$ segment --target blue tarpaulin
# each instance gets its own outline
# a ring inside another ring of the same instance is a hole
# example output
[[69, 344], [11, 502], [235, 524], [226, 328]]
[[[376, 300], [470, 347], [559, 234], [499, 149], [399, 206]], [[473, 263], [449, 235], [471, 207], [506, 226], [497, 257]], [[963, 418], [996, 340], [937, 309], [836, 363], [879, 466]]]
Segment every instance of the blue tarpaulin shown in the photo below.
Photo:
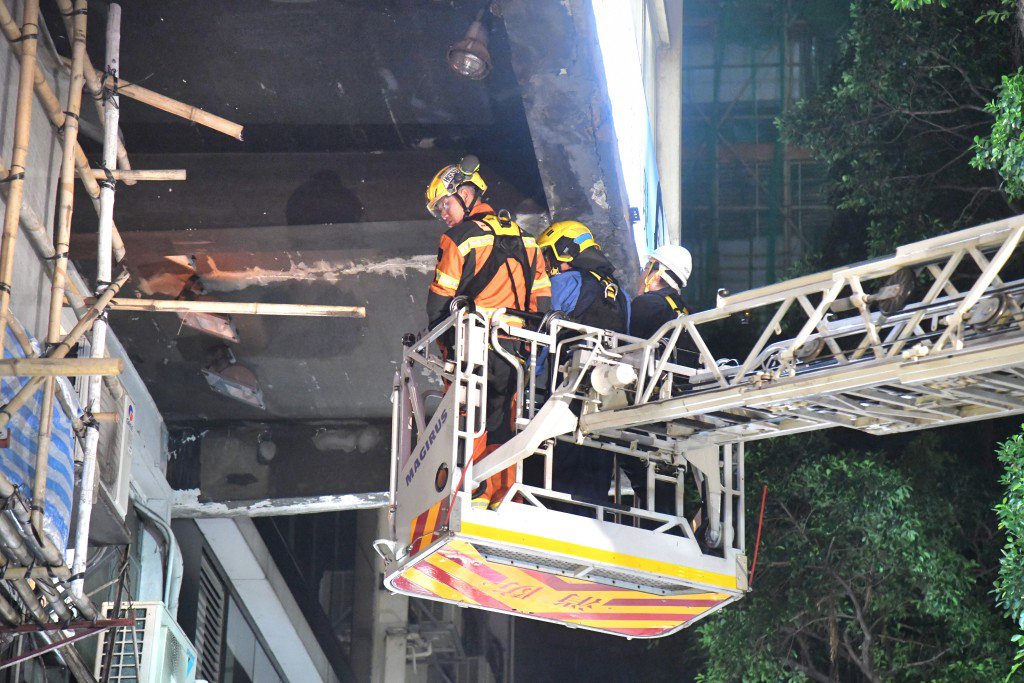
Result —
[[[58, 402], [54, 400], [52, 434], [48, 458], [47, 491], [44, 508], [44, 530], [58, 548], [64, 551], [68, 538], [74, 488], [74, 439], [71, 419], [65, 415]], [[41, 388], [13, 416], [8, 425], [10, 437], [9, 447], [0, 449], [0, 470], [21, 492], [27, 500], [31, 500], [37, 450], [39, 423], [43, 393]], [[0, 381], [0, 394], [4, 403], [8, 402], [30, 378], [16, 377], [2, 377]], [[25, 358], [27, 349], [23, 350], [9, 329], [5, 339], [4, 358]]]

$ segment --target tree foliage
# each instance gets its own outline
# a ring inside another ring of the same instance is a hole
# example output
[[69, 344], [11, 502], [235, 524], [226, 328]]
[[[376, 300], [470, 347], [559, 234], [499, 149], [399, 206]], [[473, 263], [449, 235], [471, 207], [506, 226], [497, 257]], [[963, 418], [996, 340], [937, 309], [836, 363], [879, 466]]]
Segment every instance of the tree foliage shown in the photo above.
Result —
[[988, 136], [975, 136], [974, 143], [975, 155], [970, 164], [978, 169], [992, 169], [998, 172], [1003, 181], [1003, 191], [1013, 199], [1024, 198], [1024, 69], [1018, 69], [1015, 73], [1004, 75], [997, 98], [985, 105], [987, 110], [995, 119]]
[[[974, 168], [995, 170], [1003, 180], [1003, 191], [1012, 199], [1024, 199], [1024, 122], [1021, 117], [1024, 104], [1024, 70], [1018, 68], [1017, 72], [1003, 75], [997, 98], [987, 103], [985, 108], [994, 118], [990, 134], [985, 136], [975, 136], [973, 148], [975, 155], [970, 162]], [[994, 7], [983, 7], [975, 21], [996, 24], [1008, 22], [1011, 17], [1017, 16], [1018, 41], [1024, 37], [1024, 5], [1020, 5], [1014, 0], [998, 0]], [[891, 0], [893, 7], [899, 10], [913, 10], [933, 4], [934, 0]], [[939, 0], [940, 7], [948, 7], [948, 0]]]
[[998, 457], [1006, 469], [1000, 481], [1005, 488], [1005, 496], [996, 508], [1000, 529], [1007, 535], [1000, 563], [999, 577], [996, 583], [996, 591], [1000, 605], [1017, 625], [1018, 632], [1012, 639], [1019, 646], [1014, 669], [1015, 673], [1024, 663], [1024, 434], [1017, 434], [1006, 441], [1000, 446]]
[[[843, 434], [844, 448], [831, 447], [825, 437], [772, 439], [748, 456], [748, 486], [756, 491], [758, 478], [771, 487], [754, 591], [736, 607], [714, 615], [698, 628], [709, 659], [703, 679], [709, 683], [732, 681], [999, 681], [1012, 669], [1014, 627], [998, 613], [1000, 606], [1021, 625], [1024, 612], [1024, 436], [1010, 441], [1001, 450], [1008, 496], [997, 508], [995, 461], [977, 457], [978, 441], [955, 445], [947, 428], [941, 440], [934, 433], [905, 438], [897, 455], [849, 449], [856, 438]], [[891, 252], [900, 244], [1020, 212], [1014, 200], [1024, 196], [1024, 71], [1016, 71], [1014, 42], [1018, 37], [1015, 0], [854, 0], [833, 72], [810, 98], [797, 104], [777, 121], [785, 141], [805, 148], [827, 165], [837, 220], [825, 262], [814, 263], [813, 270]], [[994, 507], [1007, 539], [999, 574], [999, 539]], [[894, 442], [879, 439], [870, 447], [880, 451]], [[756, 501], [748, 500], [748, 519], [754, 517]]]
[[[700, 626], [700, 636], [710, 656], [703, 679], [706, 683], [800, 681], [909, 681], [988, 682], [998, 680], [1008, 668], [1007, 630], [986, 593], [989, 583], [964, 538], [972, 515], [962, 515], [949, 496], [938, 496], [926, 479], [922, 481], [878, 455], [847, 451], [833, 452], [823, 438], [761, 445], [752, 461], [771, 485], [754, 590], [738, 608], [722, 611]], [[944, 456], [933, 438], [916, 441], [920, 459]]]
[[806, 148], [829, 167], [834, 206], [845, 214], [843, 241], [830, 254], [837, 262], [888, 253], [898, 245], [1009, 213], [1008, 203], [992, 173], [980, 173], [970, 166], [974, 138], [986, 134], [994, 117], [986, 108], [1002, 75], [1009, 70], [1011, 29], [1004, 23], [976, 22], [980, 4], [1000, 8], [1000, 0], [977, 3], [952, 3], [947, 9], [928, 5], [915, 12], [895, 12], [886, 0], [853, 0], [849, 28], [841, 42], [840, 56], [830, 79], [812, 98], [799, 102], [778, 121], [785, 140]]

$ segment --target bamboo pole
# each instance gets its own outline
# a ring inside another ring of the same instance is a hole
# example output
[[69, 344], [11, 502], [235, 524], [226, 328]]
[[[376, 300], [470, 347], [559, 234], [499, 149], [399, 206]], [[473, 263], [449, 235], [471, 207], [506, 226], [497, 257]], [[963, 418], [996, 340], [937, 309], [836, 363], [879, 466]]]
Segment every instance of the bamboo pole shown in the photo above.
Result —
[[[100, 75], [96, 71], [86, 53], [84, 64], [84, 75], [100, 120], [104, 118], [103, 88], [100, 82]], [[63, 19], [66, 31], [69, 36], [73, 34], [73, 20], [78, 16], [72, 6], [72, 0], [56, 0], [58, 6]], [[117, 162], [116, 167], [125, 170], [132, 170], [125, 148], [118, 137], [117, 143]], [[126, 184], [133, 185], [135, 180], [125, 180]], [[113, 168], [115, 164], [110, 164], [108, 168]]]
[[[19, 344], [28, 358], [37, 358], [34, 354], [27, 332], [16, 317], [11, 317], [10, 322], [11, 330]], [[72, 426], [76, 434], [84, 429], [84, 424], [74, 408], [66, 398], [62, 392], [56, 390], [55, 395], [64, 413], [72, 422]]]
[[[21, 226], [26, 232], [36, 251], [46, 260], [44, 265], [51, 275], [55, 262], [54, 258], [56, 253], [52, 243], [48, 229], [42, 222], [31, 206], [23, 206], [20, 218]], [[83, 293], [72, 280], [68, 292], [69, 299], [76, 308], [81, 308], [85, 305]], [[0, 194], [7, 200], [7, 183], [0, 183]], [[4, 177], [9, 173], [4, 163], [0, 160], [0, 177]], [[16, 319], [12, 315], [9, 319], [9, 324], [13, 324]]]
[[[129, 279], [128, 271], [123, 271], [101, 295], [65, 337], [54, 347], [47, 352], [46, 358], [65, 358], [68, 353], [107, 308], [110, 301]], [[20, 388], [5, 406], [0, 407], [0, 431], [8, 425], [15, 412], [23, 406], [44, 381], [42, 377], [33, 377]], [[0, 498], [4, 495], [4, 489], [0, 485]]]
[[9, 186], [4, 216], [3, 232], [0, 241], [0, 350], [4, 349], [10, 310], [11, 291], [16, 243], [19, 227], [31, 125], [33, 80], [36, 64], [36, 54], [38, 42], [38, 0], [25, 0], [23, 11], [21, 64], [17, 94], [16, 116], [12, 156], [8, 178]]
[[[127, 171], [115, 170], [110, 173], [115, 181], [125, 181], [129, 179], [137, 181], [183, 181], [187, 179], [187, 173], [185, 169], [171, 169], [167, 170], [133, 170]], [[93, 178], [101, 179], [106, 178], [106, 172], [102, 169], [92, 169]]]
[[118, 93], [185, 119], [212, 129], [242, 141], [243, 126], [208, 112], [195, 106], [186, 104], [119, 78], [115, 79], [108, 74], [104, 74], [102, 82], [103, 87], [108, 88], [116, 86]]
[[107, 376], [122, 374], [125, 362], [119, 358], [75, 358], [71, 359], [61, 358], [14, 358], [0, 360], [0, 376], [7, 377], [11, 376], [28, 377], [86, 376], [95, 375]]
[[[76, 577], [71, 584], [72, 592], [82, 597], [84, 588], [84, 573], [86, 566], [93, 499], [96, 478], [99, 431], [95, 424], [87, 427], [81, 481], [78, 499], [78, 516], [76, 527], [72, 573]], [[114, 182], [102, 186], [97, 246], [97, 295], [105, 294], [111, 279], [111, 230], [115, 197]], [[118, 94], [113, 90], [106, 99], [104, 105], [104, 127], [103, 168], [113, 170], [117, 164], [119, 104]], [[119, 74], [119, 58], [121, 6], [112, 2], [109, 7], [106, 37], [106, 73]], [[91, 334], [91, 356], [101, 360], [105, 354], [107, 323], [105, 317], [101, 317], [94, 323]], [[102, 379], [99, 375], [88, 377], [87, 412], [100, 412]]]
[[365, 317], [365, 307], [355, 306], [307, 305], [301, 304], [277, 304], [250, 302], [222, 302], [195, 300], [155, 300], [149, 299], [115, 298], [109, 306], [114, 310], [160, 312], [259, 315], [326, 317]]
[[55, 389], [55, 377], [46, 375], [43, 386], [43, 398], [41, 405], [33, 482], [31, 511], [30, 516], [32, 526], [38, 538], [42, 538], [44, 533], [44, 517], [50, 447], [52, 436], [52, 418]]
[[[52, 124], [60, 131], [64, 130], [68, 118], [58, 99], [38, 65], [35, 66], [34, 85], [39, 100]], [[76, 168], [98, 214], [100, 189], [86, 156], [80, 145], [75, 145]], [[5, 4], [0, 1], [0, 29], [8, 40], [16, 55], [21, 55], [22, 34]], [[115, 255], [118, 261], [124, 259], [125, 251], [123, 241], [115, 226], [113, 240]], [[9, 174], [6, 169], [2, 175], [6, 178]]]
[[[67, 102], [64, 132], [55, 241], [55, 260], [51, 288], [48, 327], [46, 340], [48, 345], [57, 344], [60, 335], [74, 199], [75, 150], [77, 146], [78, 126], [84, 80], [84, 62], [87, 20], [85, 12], [87, 7], [86, 0], [75, 0], [74, 30], [72, 36], [72, 65]], [[43, 520], [49, 453], [52, 435], [52, 416], [55, 381], [51, 376], [45, 381], [38, 439], [32, 503], [32, 523], [37, 535], [43, 534]]]

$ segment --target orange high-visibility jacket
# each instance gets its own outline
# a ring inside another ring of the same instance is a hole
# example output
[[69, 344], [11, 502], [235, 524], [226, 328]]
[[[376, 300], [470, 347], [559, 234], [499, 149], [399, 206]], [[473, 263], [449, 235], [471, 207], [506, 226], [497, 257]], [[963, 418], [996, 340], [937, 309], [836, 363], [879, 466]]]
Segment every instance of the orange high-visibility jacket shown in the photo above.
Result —
[[[430, 286], [427, 305], [429, 320], [432, 326], [449, 315], [448, 307], [452, 298], [465, 292], [469, 284], [485, 265], [490, 257], [495, 238], [494, 233], [483, 219], [494, 214], [493, 208], [482, 202], [475, 207], [469, 219], [449, 229], [442, 235], [433, 280]], [[528, 262], [532, 268], [533, 278], [528, 305], [526, 301], [526, 281], [521, 263], [513, 258], [508, 258], [473, 301], [479, 311], [490, 312], [503, 307], [520, 311], [545, 312], [550, 306], [551, 289], [543, 257], [533, 237], [523, 234], [522, 238]]]

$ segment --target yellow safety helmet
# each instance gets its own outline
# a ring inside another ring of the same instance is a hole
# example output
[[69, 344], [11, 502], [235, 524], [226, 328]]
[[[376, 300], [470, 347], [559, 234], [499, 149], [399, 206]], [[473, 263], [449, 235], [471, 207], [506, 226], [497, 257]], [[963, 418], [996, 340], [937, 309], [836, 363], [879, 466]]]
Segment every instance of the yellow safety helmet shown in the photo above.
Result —
[[487, 189], [487, 185], [479, 174], [480, 163], [478, 158], [472, 155], [466, 155], [457, 164], [444, 166], [433, 178], [426, 189], [425, 196], [427, 209], [436, 217], [440, 218], [439, 204], [442, 199], [456, 194], [458, 188], [465, 184], [471, 184], [478, 189], [477, 198], [481, 197]]
[[580, 222], [572, 220], [554, 222], [542, 233], [537, 237], [536, 242], [545, 254], [549, 254], [557, 261], [569, 263], [579, 256], [581, 252], [592, 247], [601, 249], [589, 228]]

